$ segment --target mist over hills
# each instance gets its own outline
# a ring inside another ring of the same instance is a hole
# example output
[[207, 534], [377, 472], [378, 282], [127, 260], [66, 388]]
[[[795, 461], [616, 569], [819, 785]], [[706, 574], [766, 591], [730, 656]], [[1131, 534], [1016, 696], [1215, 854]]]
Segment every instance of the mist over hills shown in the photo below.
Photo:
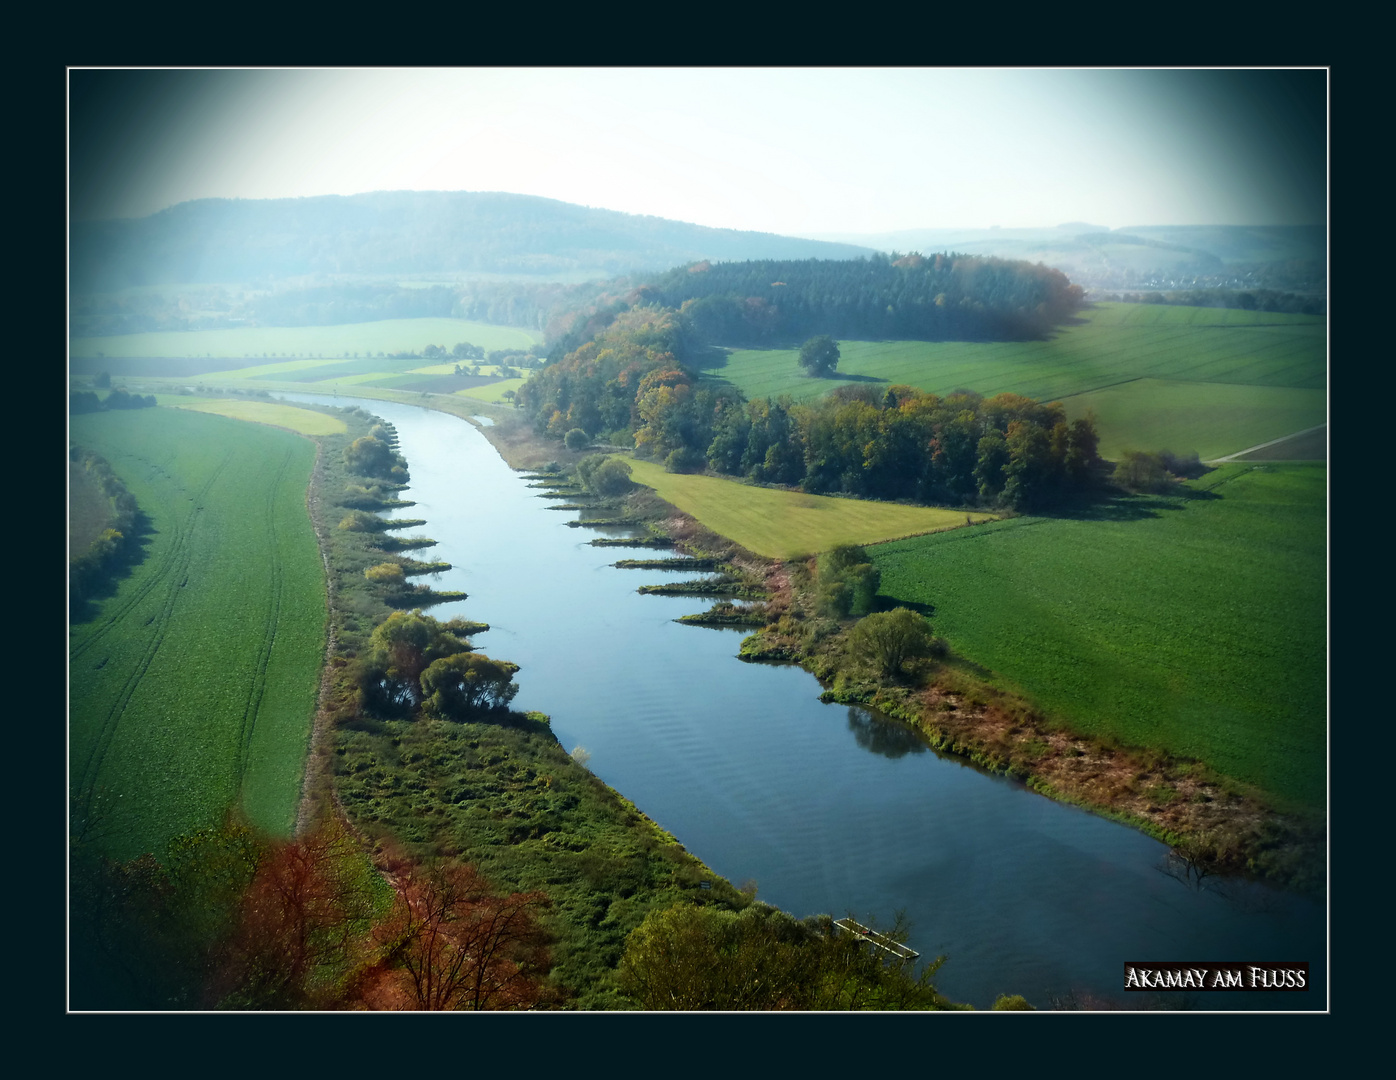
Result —
[[868, 255], [869, 249], [856, 245], [707, 227], [658, 218], [590, 208], [541, 197], [493, 192], [392, 192], [266, 200], [203, 199], [179, 204], [145, 218], [71, 223], [72, 291], [112, 291], [134, 285], [270, 281], [314, 275], [498, 275], [546, 280], [581, 280], [664, 270], [701, 259], [722, 260], [821, 258], [844, 259]]
[[948, 251], [1036, 262], [1059, 269], [1087, 289], [1188, 288], [1260, 287], [1318, 294], [1326, 290], [1326, 231], [1325, 226], [1138, 226], [1116, 229], [1074, 221], [1053, 227], [968, 229], [924, 228], [873, 234], [821, 233], [820, 239], [867, 246], [881, 251]]

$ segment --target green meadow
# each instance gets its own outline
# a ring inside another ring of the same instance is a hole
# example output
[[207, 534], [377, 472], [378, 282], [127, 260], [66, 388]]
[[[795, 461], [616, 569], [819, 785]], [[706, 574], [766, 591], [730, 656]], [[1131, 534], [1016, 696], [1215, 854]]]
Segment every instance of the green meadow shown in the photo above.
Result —
[[888, 602], [930, 606], [932, 626], [961, 654], [990, 669], [1006, 686], [1023, 691], [1075, 730], [1196, 759], [1293, 804], [1322, 807], [1326, 791], [1326, 467], [1319, 464], [1255, 465], [1224, 465], [1168, 497], [1125, 497], [1090, 518], [1019, 517], [987, 525], [880, 545], [869, 552], [882, 572], [881, 596]]
[[277, 428], [194, 411], [160, 408], [71, 416], [71, 440], [105, 457], [149, 520], [141, 540], [143, 556], [86, 619], [69, 626], [69, 762], [71, 791], [90, 812], [107, 853], [120, 859], [163, 849], [170, 837], [218, 823], [230, 808], [239, 806], [252, 823], [274, 834], [288, 835], [294, 823], [325, 644], [326, 604], [324, 572], [304, 498], [317, 448], [309, 439]]
[[280, 427], [306, 435], [323, 435], [344, 433], [348, 429], [343, 421], [328, 414], [276, 402], [241, 399], [211, 399], [159, 394], [156, 399], [159, 405], [199, 412], [208, 413]]
[[169, 331], [70, 339], [70, 351], [73, 358], [174, 357], [336, 357], [368, 353], [419, 352], [431, 343], [450, 349], [458, 342], [467, 342], [491, 350], [529, 347], [541, 341], [541, 335], [525, 329], [447, 318], [385, 320], [325, 326], [261, 327], [192, 331]]
[[632, 460], [632, 480], [655, 490], [658, 496], [688, 514], [709, 529], [766, 558], [786, 560], [820, 552], [842, 544], [874, 544], [890, 539], [964, 526], [968, 517], [976, 523], [993, 520], [992, 515], [926, 507], [813, 495], [750, 485], [711, 476], [669, 473], [658, 463]]
[[815, 398], [845, 384], [904, 384], [941, 395], [963, 388], [988, 396], [1007, 391], [1047, 401], [1062, 400], [1073, 417], [1094, 408], [1107, 457], [1124, 449], [1197, 451], [1205, 458], [1224, 455], [1325, 422], [1327, 326], [1325, 317], [1173, 306], [1102, 303], [1083, 311], [1076, 324], [1060, 328], [1049, 340], [1022, 342], [842, 342], [837, 375], [827, 379], [807, 377], [797, 363], [798, 350], [735, 350], [705, 369], [707, 377], [736, 385], [749, 397], [790, 396], [798, 401]]

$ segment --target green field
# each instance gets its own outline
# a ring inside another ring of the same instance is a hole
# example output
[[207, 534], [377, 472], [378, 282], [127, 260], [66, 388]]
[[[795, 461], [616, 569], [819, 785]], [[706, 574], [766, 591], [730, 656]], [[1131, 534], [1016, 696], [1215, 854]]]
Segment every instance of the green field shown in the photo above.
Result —
[[1324, 317], [1219, 309], [1101, 303], [1083, 312], [1078, 325], [1063, 327], [1049, 340], [1026, 342], [842, 342], [838, 374], [829, 380], [806, 376], [797, 363], [798, 350], [736, 350], [705, 370], [708, 377], [736, 384], [749, 398], [788, 395], [796, 399], [815, 398], [839, 386], [907, 384], [939, 395], [966, 388], [988, 396], [1008, 391], [1047, 401], [1062, 400], [1072, 415], [1096, 408], [1106, 456], [1125, 448], [1200, 452], [1204, 458], [1230, 453], [1325, 422], [1327, 325]]
[[1125, 498], [1093, 519], [1016, 518], [980, 527], [880, 545], [869, 552], [882, 572], [881, 595], [888, 601], [932, 605], [932, 626], [963, 655], [986, 667], [1076, 729], [1201, 760], [1228, 775], [1300, 805], [1323, 806], [1326, 788], [1326, 466], [1306, 465], [1226, 465], [1189, 484], [1187, 496]]
[[977, 523], [992, 520], [992, 515], [888, 503], [828, 497], [753, 486], [711, 476], [669, 473], [657, 463], [632, 460], [632, 479], [655, 490], [660, 497], [696, 519], [706, 527], [763, 557], [786, 560], [827, 550], [840, 544], [873, 544], [899, 537], [964, 526], [967, 516]]
[[324, 572], [305, 503], [306, 487], [316, 452], [312, 441], [287, 431], [193, 411], [161, 408], [72, 416], [72, 441], [105, 457], [150, 520], [143, 558], [86, 620], [69, 627], [69, 761], [71, 790], [95, 812], [100, 840], [114, 858], [161, 851], [169, 837], [216, 823], [236, 804], [255, 825], [284, 836], [293, 825], [325, 644], [326, 606]]
[[1326, 391], [1314, 389], [1143, 379], [1064, 399], [1067, 416], [1073, 420], [1090, 412], [1096, 414], [1101, 456], [1114, 460], [1126, 449], [1166, 449], [1184, 453], [1196, 450], [1204, 461], [1217, 458], [1326, 422]]
[[458, 396], [469, 397], [477, 400], [496, 403], [504, 401], [504, 394], [511, 390], [516, 391], [527, 381], [523, 379], [506, 379], [491, 384], [470, 389], [460, 390], [455, 392]]
[[324, 413], [280, 403], [240, 399], [209, 399], [162, 394], [157, 396], [158, 405], [218, 415], [280, 427], [306, 435], [324, 435], [342, 433], [347, 430], [345, 423], [336, 417]]
[[420, 351], [431, 343], [450, 349], [458, 342], [468, 342], [490, 350], [529, 347], [541, 341], [541, 335], [525, 329], [447, 318], [387, 320], [326, 326], [262, 327], [197, 331], [171, 331], [70, 339], [70, 351], [73, 358], [168, 357], [241, 357], [257, 356], [336, 357], [359, 353]]

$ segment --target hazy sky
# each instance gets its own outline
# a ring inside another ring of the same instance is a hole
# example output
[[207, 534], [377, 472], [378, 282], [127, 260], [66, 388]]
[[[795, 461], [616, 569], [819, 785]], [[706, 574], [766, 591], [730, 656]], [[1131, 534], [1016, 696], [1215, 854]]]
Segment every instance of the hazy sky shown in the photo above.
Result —
[[72, 70], [69, 79], [70, 208], [77, 218], [144, 216], [181, 201], [209, 197], [274, 198], [406, 189], [515, 192], [713, 226], [801, 235], [933, 227], [1044, 226], [1079, 220], [1112, 227], [1177, 224], [1314, 224], [1326, 220], [1327, 75], [1323, 70], [722, 69], [461, 68], [322, 70]]

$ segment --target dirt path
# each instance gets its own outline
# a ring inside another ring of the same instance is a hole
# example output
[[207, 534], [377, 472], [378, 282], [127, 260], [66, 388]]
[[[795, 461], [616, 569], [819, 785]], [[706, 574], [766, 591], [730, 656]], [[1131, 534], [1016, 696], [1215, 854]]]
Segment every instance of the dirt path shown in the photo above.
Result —
[[1234, 461], [1254, 452], [1294, 439], [1326, 429], [1326, 423], [1253, 446], [1232, 454], [1210, 460], [1207, 464], [1218, 464]]

